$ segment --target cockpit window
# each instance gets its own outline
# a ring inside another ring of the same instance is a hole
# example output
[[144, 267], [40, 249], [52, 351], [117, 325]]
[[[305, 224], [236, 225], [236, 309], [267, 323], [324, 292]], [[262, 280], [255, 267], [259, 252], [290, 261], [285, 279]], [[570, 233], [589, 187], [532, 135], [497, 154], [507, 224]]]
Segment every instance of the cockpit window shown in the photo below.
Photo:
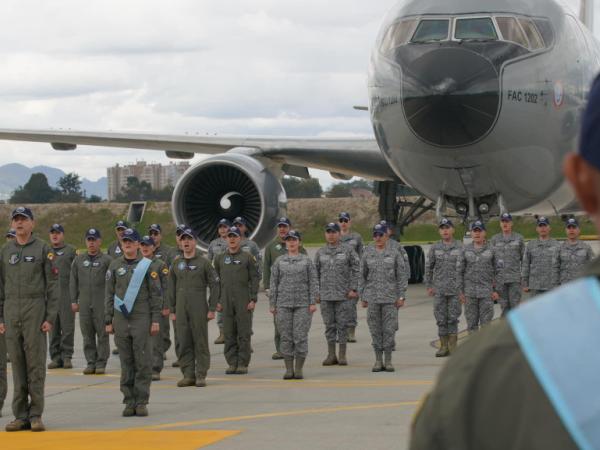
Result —
[[544, 43], [534, 23], [529, 19], [518, 18], [518, 20], [524, 31], [529, 41], [531, 51], [532, 50], [536, 50], [544, 48]]
[[539, 32], [546, 47], [551, 47], [554, 41], [554, 33], [549, 21], [545, 19], [533, 19]]
[[497, 36], [495, 28], [491, 18], [466, 18], [464, 19], [457, 19], [455, 27], [455, 39], [460, 40], [496, 40]]
[[413, 36], [411, 41], [419, 43], [426, 42], [448, 40], [449, 24], [449, 19], [427, 19], [420, 22]]
[[498, 25], [500, 31], [505, 41], [510, 41], [520, 45], [526, 48], [530, 48], [529, 47], [527, 39], [517, 21], [514, 17], [496, 17], [496, 21]]
[[387, 30], [383, 39], [381, 47], [382, 52], [387, 53], [392, 50], [405, 44], [409, 41], [415, 30], [418, 20], [414, 19], [407, 20], [404, 20], [394, 24]]

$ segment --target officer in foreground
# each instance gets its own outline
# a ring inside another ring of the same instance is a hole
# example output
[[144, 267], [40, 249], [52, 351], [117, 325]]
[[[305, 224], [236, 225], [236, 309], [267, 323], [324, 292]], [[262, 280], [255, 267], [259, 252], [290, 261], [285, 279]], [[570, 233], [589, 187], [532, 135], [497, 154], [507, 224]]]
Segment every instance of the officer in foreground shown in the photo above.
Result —
[[[323, 321], [325, 325], [325, 335], [328, 346], [328, 354], [322, 365], [327, 366], [338, 365], [347, 365], [346, 351], [347, 347], [347, 329], [351, 314], [351, 309], [355, 307], [353, 301], [358, 298], [358, 284], [360, 259], [352, 247], [341, 244], [340, 239], [340, 226], [336, 223], [329, 223], [325, 228], [325, 237], [327, 244], [318, 250], [314, 260], [319, 283], [319, 300]], [[339, 357], [336, 353], [336, 342], [339, 342]]]
[[77, 255], [76, 247], [65, 243], [64, 238], [64, 228], [59, 224], [53, 224], [49, 233], [50, 241], [54, 255], [54, 265], [58, 271], [58, 292], [59, 302], [58, 313], [52, 330], [50, 334], [50, 339], [49, 352], [51, 361], [48, 365], [48, 369], [53, 369], [62, 368], [69, 369], [73, 368], [72, 363], [72, 358], [74, 350], [75, 320], [75, 314], [72, 310], [69, 285], [71, 268], [73, 261]]
[[255, 308], [258, 292], [259, 278], [256, 259], [252, 254], [241, 249], [242, 233], [238, 227], [231, 227], [228, 231], [228, 249], [215, 258], [214, 266], [220, 281], [220, 291], [218, 309], [223, 312], [225, 341], [224, 355], [229, 366], [225, 374], [247, 374], [251, 355], [252, 315]]
[[[227, 234], [229, 229], [232, 225], [228, 219], [223, 218], [218, 221], [217, 230], [218, 237], [212, 240], [209, 244], [207, 251], [207, 257], [212, 264], [216, 257], [220, 254], [224, 253], [228, 248]], [[219, 335], [214, 342], [214, 344], [225, 344], [225, 339], [223, 329], [223, 315], [222, 311], [217, 311], [217, 323], [219, 331]]]
[[112, 259], [101, 251], [102, 240], [100, 231], [94, 228], [86, 230], [85, 237], [87, 251], [77, 256], [72, 264], [70, 276], [70, 294], [72, 311], [79, 314], [80, 327], [83, 338], [83, 349], [87, 364], [83, 371], [83, 375], [104, 374], [110, 352], [108, 335], [105, 329], [104, 318], [104, 300], [106, 277]]
[[[201, 255], [196, 247], [196, 235], [189, 227], [182, 230], [179, 240], [184, 255], [175, 258], [169, 274], [168, 297], [171, 302], [172, 317], [176, 325], [176, 334], [179, 344], [179, 362], [183, 377], [177, 384], [178, 388], [191, 386], [202, 387], [206, 386], [206, 378], [210, 365], [210, 355], [208, 339], [208, 321], [213, 320], [219, 296], [219, 281], [215, 271], [208, 259]], [[207, 296], [207, 289], [210, 289], [210, 297]]]
[[128, 228], [123, 232], [122, 243], [123, 255], [112, 261], [106, 274], [105, 307], [105, 315], [106, 333], [115, 334], [115, 342], [118, 348], [121, 366], [120, 388], [124, 396], [123, 402], [126, 406], [121, 414], [125, 417], [148, 415], [147, 405], [149, 400], [151, 379], [151, 337], [159, 333], [160, 310], [162, 303], [160, 283], [157, 272], [151, 270], [152, 261], [141, 256], [139, 252], [140, 238], [136, 230]]
[[44, 431], [45, 427], [41, 419], [44, 408], [44, 389], [46, 372], [45, 367], [47, 347], [47, 334], [51, 331], [58, 309], [57, 284], [58, 273], [53, 264], [54, 254], [50, 246], [43, 241], [33, 236], [34, 218], [32, 211], [25, 207], [18, 207], [12, 213], [11, 225], [16, 231], [16, 239], [6, 244], [0, 251], [0, 334], [6, 333], [8, 351], [10, 355], [14, 390], [12, 406], [15, 419], [6, 425], [6, 431], [19, 431], [29, 429], [33, 431]]
[[588, 243], [579, 240], [580, 230], [578, 221], [574, 218], [569, 218], [565, 223], [567, 240], [561, 243], [558, 254], [559, 278], [560, 284], [565, 284], [575, 279], [580, 276], [585, 265], [593, 259], [593, 253], [591, 247]]
[[286, 371], [282, 379], [303, 379], [303, 368], [308, 351], [308, 335], [310, 328], [313, 314], [316, 310], [316, 301], [319, 295], [317, 274], [314, 264], [307, 255], [300, 252], [301, 238], [300, 233], [291, 229], [285, 236], [287, 254], [277, 258], [271, 269], [271, 280], [270, 311], [276, 318], [276, 324], [281, 337], [281, 348], [284, 358]]
[[512, 214], [508, 213], [503, 213], [500, 218], [501, 233], [497, 234], [490, 239], [490, 244], [494, 251], [498, 261], [496, 287], [499, 297], [503, 318], [512, 309], [516, 308], [521, 303], [521, 266], [523, 254], [525, 246], [523, 236], [518, 233], [513, 232]]
[[[600, 261], [596, 260], [586, 270], [585, 276], [543, 296], [538, 297], [509, 313], [506, 321], [499, 321], [462, 345], [440, 374], [436, 385], [414, 420], [411, 450], [463, 449], [468, 450], [507, 449], [522, 450], [545, 450], [600, 449], [600, 394], [597, 383], [600, 366], [597, 347], [600, 336], [600, 284]], [[564, 164], [565, 174], [574, 189], [580, 204], [600, 230], [600, 82], [597, 78], [593, 86], [583, 121], [579, 154], [568, 154]]]
[[440, 349], [436, 353], [436, 357], [446, 357], [456, 349], [459, 320], [462, 310], [459, 298], [459, 289], [457, 277], [457, 264], [462, 255], [462, 244], [454, 239], [454, 226], [450, 219], [442, 218], [438, 228], [441, 240], [430, 247], [426, 263], [425, 280], [428, 295], [434, 297], [434, 315], [438, 329], [438, 334], [440, 338]]

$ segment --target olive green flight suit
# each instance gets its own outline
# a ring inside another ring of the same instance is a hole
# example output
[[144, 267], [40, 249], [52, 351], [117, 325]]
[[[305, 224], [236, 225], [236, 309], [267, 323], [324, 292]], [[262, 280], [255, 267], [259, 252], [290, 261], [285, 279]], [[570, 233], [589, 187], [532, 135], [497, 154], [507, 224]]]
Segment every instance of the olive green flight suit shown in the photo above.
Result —
[[[150, 267], [151, 274], [156, 273], [160, 282], [161, 300], [162, 300], [160, 308], [162, 313], [162, 309], [169, 307], [169, 304], [167, 298], [167, 287], [169, 270], [166, 263], [161, 259], [155, 257], [151, 266]], [[164, 359], [163, 357], [166, 351], [164, 348], [164, 337], [160, 331], [156, 336], [151, 336], [152, 356], [152, 373], [160, 373], [164, 367]], [[165, 323], [168, 331], [169, 317], [164, 317], [161, 312], [159, 323], [161, 330]]]
[[54, 265], [58, 271], [58, 294], [59, 300], [57, 317], [50, 335], [50, 341], [49, 352], [51, 360], [62, 364], [65, 359], [71, 359], [74, 351], [75, 319], [75, 314], [71, 308], [70, 288], [69, 288], [71, 268], [73, 261], [77, 255], [77, 251], [75, 247], [68, 244], [60, 248], [51, 248], [55, 256]]
[[83, 349], [88, 367], [99, 368], [105, 368], [110, 354], [109, 337], [105, 330], [104, 298], [105, 292], [105, 277], [112, 260], [109, 256], [100, 252], [92, 257], [86, 252], [77, 256], [72, 265], [70, 277], [70, 285], [71, 303], [79, 305], [79, 319], [80, 327], [83, 338]]
[[220, 293], [219, 302], [223, 308], [225, 346], [224, 344], [224, 352], [227, 363], [234, 367], [248, 367], [251, 357], [252, 312], [247, 309], [249, 302], [257, 300], [259, 278], [256, 258], [251, 254], [241, 250], [232, 254], [229, 250], [215, 257], [214, 266], [220, 281]]
[[7, 394], [7, 354], [6, 339], [4, 334], [0, 334], [0, 416]]
[[58, 270], [53, 266], [54, 254], [50, 245], [32, 235], [26, 245], [20, 245], [16, 241], [8, 242], [0, 251], [0, 278], [2, 289], [0, 289], [0, 322], [6, 325], [6, 342], [11, 361], [14, 391], [12, 407], [15, 418], [25, 420], [42, 415], [44, 407], [44, 388], [46, 372], [45, 368], [47, 345], [46, 334], [39, 329], [44, 321], [53, 323], [56, 317], [58, 308]]
[[151, 266], [147, 271], [131, 312], [127, 317], [120, 311], [114, 308], [115, 300], [115, 295], [123, 300], [135, 268], [142, 259], [139, 254], [135, 260], [128, 261], [123, 256], [112, 261], [106, 274], [105, 309], [105, 323], [113, 325], [121, 366], [121, 374], [120, 385], [124, 398], [123, 403], [134, 408], [139, 405], [144, 405], [148, 403], [150, 393], [152, 357], [151, 350], [150, 331], [151, 323], [159, 323], [162, 301], [158, 273], [153, 272]]
[[119, 240], [112, 242], [109, 246], [107, 250], [107, 254], [113, 259], [119, 258], [119, 257], [123, 256], [123, 251], [121, 247]]
[[[166, 265], [168, 270], [170, 268], [173, 258], [175, 257], [174, 248], [162, 243], [159, 247], [155, 248], [154, 254], [155, 258], [161, 259]], [[165, 355], [171, 346], [170, 331], [170, 321], [168, 316], [165, 317], [161, 315], [160, 330], [160, 334], [162, 338], [162, 349]], [[165, 282], [163, 286], [165, 296], [167, 292], [167, 286]], [[175, 345], [176, 356], [178, 354], [177, 341]], [[166, 307], [169, 307], [169, 304], [166, 300]]]
[[[264, 260], [262, 277], [263, 279], [263, 285], [265, 289], [269, 289], [270, 285], [271, 272], [271, 268], [276, 259], [280, 256], [287, 255], [287, 249], [284, 241], [281, 241], [279, 237], [274, 238], [264, 250]], [[276, 318], [274, 314], [273, 318], [274, 330], [274, 341], [277, 353], [280, 353], [280, 344], [281, 338], [276, 322]], [[300, 254], [308, 254], [302, 245], [300, 248]]]
[[[208, 322], [207, 315], [209, 311], [215, 311], [219, 293], [219, 281], [216, 273], [208, 259], [196, 253], [195, 257], [189, 259], [179, 256], [175, 258], [171, 267], [168, 286], [172, 312], [176, 314], [176, 334], [178, 338], [180, 347], [179, 362], [184, 378], [193, 379], [202, 379], [206, 377], [210, 364], [210, 354], [208, 342]], [[210, 288], [210, 297], [207, 302], [207, 288]]]

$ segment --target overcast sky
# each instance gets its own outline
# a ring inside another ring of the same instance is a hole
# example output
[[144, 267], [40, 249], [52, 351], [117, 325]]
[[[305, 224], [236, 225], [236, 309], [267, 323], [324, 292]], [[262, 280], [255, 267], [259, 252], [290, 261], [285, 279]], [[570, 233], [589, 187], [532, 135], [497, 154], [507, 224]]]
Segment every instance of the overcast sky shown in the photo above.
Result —
[[[135, 131], [162, 133], [329, 136], [371, 136], [368, 113], [353, 110], [352, 105], [367, 105], [366, 77], [369, 55], [386, 11], [395, 4], [396, 0], [243, 0], [212, 1], [182, 0], [160, 1], [2, 0], [0, 11], [0, 128], [13, 128]], [[106, 168], [117, 162], [125, 164], [137, 160], [168, 162], [161, 152], [80, 147], [76, 152], [61, 153], [51, 150], [48, 144], [34, 144], [0, 141], [0, 164], [18, 162], [28, 166], [46, 164], [93, 179], [106, 175]], [[331, 179], [325, 174], [315, 172], [326, 185]]]

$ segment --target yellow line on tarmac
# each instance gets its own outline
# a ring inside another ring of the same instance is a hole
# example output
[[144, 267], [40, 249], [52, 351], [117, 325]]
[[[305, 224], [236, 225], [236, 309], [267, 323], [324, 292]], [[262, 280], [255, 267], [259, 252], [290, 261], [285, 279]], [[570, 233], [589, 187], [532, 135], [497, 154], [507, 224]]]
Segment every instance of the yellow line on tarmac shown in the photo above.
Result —
[[420, 403], [417, 401], [404, 401], [406, 402], [366, 404], [338, 407], [318, 408], [267, 413], [251, 415], [228, 417], [206, 419], [147, 426], [148, 427], [135, 428], [141, 430], [155, 430], [206, 425], [219, 423], [247, 421], [281, 417], [297, 416], [313, 414], [321, 414], [337, 412], [359, 411], [363, 410], [386, 409], [400, 408], [406, 406], [415, 406]]

